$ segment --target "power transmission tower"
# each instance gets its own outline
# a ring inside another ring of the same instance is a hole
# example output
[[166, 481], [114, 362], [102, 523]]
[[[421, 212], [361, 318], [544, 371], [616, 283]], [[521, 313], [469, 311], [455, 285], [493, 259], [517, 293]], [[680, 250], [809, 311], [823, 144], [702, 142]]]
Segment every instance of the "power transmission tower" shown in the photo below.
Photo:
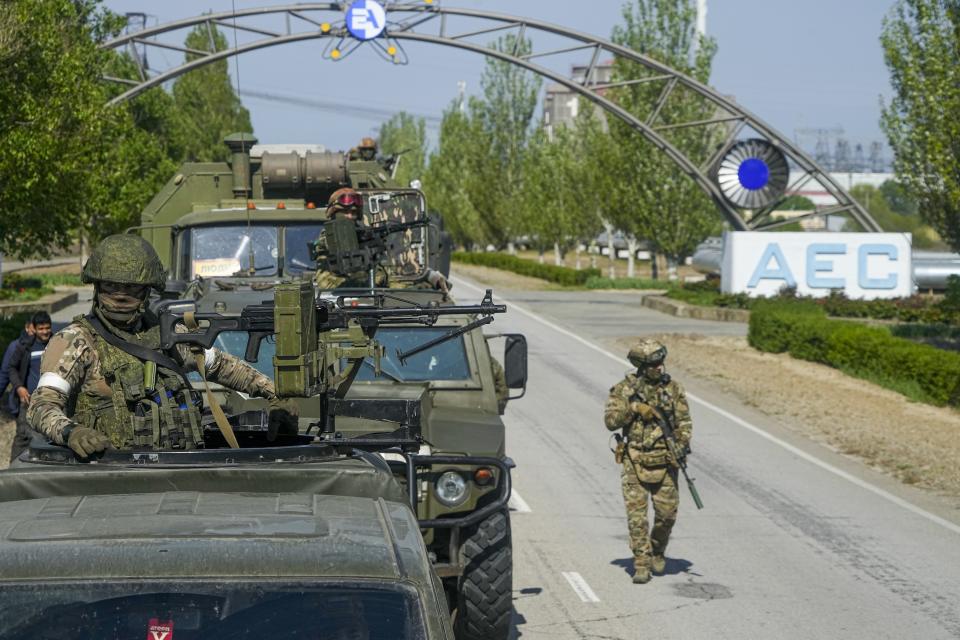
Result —
[[853, 171], [860, 173], [865, 171], [866, 165], [863, 145], [858, 142], [855, 146], [852, 167]]
[[[146, 29], [148, 14], [141, 12], [127, 12], [125, 15], [127, 21], [124, 30], [125, 34], [135, 33]], [[132, 40], [129, 45], [129, 52], [131, 56], [138, 64], [141, 70], [149, 69], [145, 45]]]
[[831, 170], [835, 169], [833, 162], [834, 159], [830, 149], [832, 139], [843, 136], [845, 132], [843, 128], [839, 127], [826, 128], [818, 127], [811, 128], [799, 128], [794, 130], [794, 138], [798, 145], [805, 146], [803, 141], [812, 138], [816, 138], [816, 145], [813, 154], [814, 160], [826, 169]]
[[870, 159], [869, 159], [871, 171], [877, 173], [885, 171], [885, 162], [882, 153], [883, 148], [882, 143], [878, 141], [873, 141], [870, 146]]
[[836, 142], [834, 161], [834, 171], [851, 171], [850, 145], [848, 140], [844, 138], [838, 138]]

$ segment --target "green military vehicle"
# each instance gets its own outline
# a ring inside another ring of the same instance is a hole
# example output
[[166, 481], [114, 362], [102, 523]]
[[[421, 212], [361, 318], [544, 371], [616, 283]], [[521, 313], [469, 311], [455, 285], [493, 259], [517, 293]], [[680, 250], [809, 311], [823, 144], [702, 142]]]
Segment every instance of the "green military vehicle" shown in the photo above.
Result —
[[[269, 298], [277, 284], [310, 280], [315, 264], [310, 249], [326, 224], [324, 206], [331, 191], [349, 185], [364, 193], [364, 217], [370, 228], [391, 222], [414, 223], [425, 220], [425, 204], [419, 191], [394, 186], [382, 164], [306, 147], [260, 147], [248, 136], [236, 135], [226, 140], [233, 152], [230, 162], [186, 164], [145, 209], [138, 231], [155, 246], [172, 275], [167, 296], [191, 299], [198, 312], [239, 316], [241, 310]], [[512, 557], [508, 508], [500, 497], [507, 474], [498, 466], [465, 463], [467, 456], [492, 458], [509, 468], [494, 362], [489, 344], [471, 315], [445, 315], [431, 327], [408, 321], [379, 327], [375, 338], [385, 347], [381, 358], [364, 358], [346, 398], [362, 397], [416, 402], [422, 409], [422, 454], [458, 456], [461, 461], [438, 474], [425, 474], [417, 483], [417, 512], [434, 569], [441, 577], [456, 620], [457, 638], [507, 638], [512, 610]], [[381, 240], [387, 256], [378, 267], [388, 271], [392, 282], [417, 286], [429, 266], [442, 267], [444, 250], [435, 220], [430, 223], [390, 234]], [[227, 330], [217, 336], [216, 346], [252, 361], [263, 373], [273, 376], [276, 342], [268, 338], [249, 354], [244, 332]], [[521, 335], [507, 335], [493, 339], [503, 348], [507, 387], [522, 391], [526, 382], [526, 342]], [[418, 305], [429, 309], [453, 304], [441, 291], [408, 288], [388, 290], [385, 305]], [[321, 396], [304, 394], [299, 399], [302, 432], [326, 412]], [[263, 401], [221, 391], [220, 401], [228, 412], [237, 415], [263, 408]], [[341, 416], [337, 430], [354, 435], [371, 429], [369, 418]], [[398, 358], [403, 351], [453, 332], [463, 332], [420, 353]], [[352, 293], [348, 289], [317, 293], [327, 301]]]
[[[246, 352], [258, 353], [274, 334], [274, 377], [281, 396], [319, 399], [321, 408], [305, 433], [270, 435], [264, 409], [233, 414], [226, 425], [204, 417], [204, 448], [185, 451], [109, 451], [91, 460], [78, 460], [72, 450], [37, 439], [0, 479], [0, 638], [74, 637], [79, 638], [175, 637], [204, 638], [453, 638], [446, 591], [420, 533], [436, 527], [459, 531], [503, 511], [510, 494], [510, 465], [496, 457], [425, 454], [422, 430], [430, 406], [425, 395], [368, 393], [350, 388], [369, 357], [380, 363], [385, 351], [376, 330], [395, 324], [434, 326], [440, 317], [468, 314], [486, 318], [506, 310], [486, 296], [479, 305], [425, 307], [377, 294], [318, 300], [309, 282], [277, 284], [271, 300], [244, 308], [239, 316], [197, 312], [193, 301], [171, 300], [157, 306], [161, 349], [171, 350], [181, 343], [209, 349], [225, 332], [246, 336]], [[423, 483], [443, 484], [464, 468], [486, 468], [493, 477], [485, 505], [468, 514], [450, 516], [440, 523], [413, 514], [421, 509]], [[450, 334], [412, 349], [449, 344], [460, 336]], [[241, 443], [236, 449], [223, 447], [231, 439]]]
[[360, 638], [372, 640], [454, 639], [443, 587], [432, 568], [416, 520], [391, 469], [373, 455], [342, 455], [329, 445], [303, 444], [282, 448], [149, 453], [110, 452], [93, 464], [81, 464], [63, 447], [36, 444], [15, 468], [0, 473], [0, 639], [11, 640], [46, 638], [113, 639]]

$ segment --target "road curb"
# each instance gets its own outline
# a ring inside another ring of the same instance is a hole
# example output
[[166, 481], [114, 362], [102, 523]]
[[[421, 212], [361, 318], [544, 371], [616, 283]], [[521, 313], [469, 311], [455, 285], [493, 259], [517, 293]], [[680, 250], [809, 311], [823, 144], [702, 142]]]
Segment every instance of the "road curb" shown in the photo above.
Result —
[[0, 303], [0, 317], [7, 317], [21, 313], [32, 313], [40, 311], [45, 311], [51, 314], [67, 307], [77, 302], [79, 297], [77, 291], [68, 291], [64, 292], [57, 292], [43, 296], [36, 300], [28, 302], [8, 302]]
[[659, 312], [674, 316], [702, 320], [748, 323], [750, 316], [750, 310], [713, 307], [708, 307], [688, 304], [683, 302], [670, 299], [663, 295], [645, 295], [641, 301], [643, 306]]

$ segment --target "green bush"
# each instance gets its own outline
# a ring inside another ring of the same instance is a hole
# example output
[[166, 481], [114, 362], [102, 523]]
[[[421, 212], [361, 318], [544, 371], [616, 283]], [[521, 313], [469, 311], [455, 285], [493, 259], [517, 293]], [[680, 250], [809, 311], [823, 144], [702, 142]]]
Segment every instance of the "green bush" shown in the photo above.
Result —
[[635, 289], [666, 290], [671, 288], [671, 283], [667, 281], [656, 280], [641, 278], [616, 278], [614, 279], [596, 276], [588, 278], [585, 282], [586, 289]]
[[947, 287], [944, 298], [938, 306], [945, 312], [960, 312], [960, 276], [954, 275], [950, 275], [947, 279]]
[[743, 293], [735, 294], [725, 294], [714, 290], [703, 288], [692, 288], [686, 285], [681, 287], [674, 287], [667, 292], [667, 297], [690, 304], [701, 306], [709, 306], [740, 309], [751, 309], [755, 300]]
[[538, 278], [567, 286], [584, 286], [589, 278], [600, 277], [600, 271], [596, 269], [589, 269], [577, 270], [565, 267], [543, 264], [500, 253], [462, 252], [455, 252], [452, 257], [454, 261], [490, 267], [513, 272], [522, 275]]
[[45, 285], [43, 281], [38, 277], [30, 276], [23, 276], [17, 273], [10, 273], [4, 275], [2, 288], [0, 288], [0, 301], [30, 301], [35, 300], [43, 296], [54, 292], [53, 288]]
[[937, 324], [906, 324], [894, 325], [890, 327], [891, 334], [897, 337], [912, 339], [927, 339], [931, 338], [956, 339], [960, 338], [960, 327], [941, 323]]
[[51, 274], [38, 274], [36, 277], [46, 286], [84, 286], [80, 274], [60, 273], [53, 273]]
[[917, 399], [938, 405], [960, 406], [960, 354], [941, 350], [893, 336], [887, 328], [866, 326], [855, 323], [828, 319], [823, 309], [814, 305], [771, 301], [756, 305], [751, 314], [748, 337], [750, 345], [761, 351], [787, 353], [796, 358], [822, 363], [902, 392], [906, 389], [918, 389]]
[[930, 325], [943, 324], [960, 327], [960, 278], [953, 296], [949, 292], [942, 302], [935, 302], [933, 298], [918, 295], [905, 298], [870, 300], [851, 299], [841, 292], [833, 292], [828, 296], [820, 298], [798, 296], [795, 289], [784, 289], [771, 298], [751, 298], [745, 294], [721, 294], [715, 284], [708, 282], [692, 283], [673, 288], [667, 293], [668, 297], [696, 305], [748, 309], [753, 309], [760, 301], [772, 299], [797, 304], [814, 304], [822, 308], [830, 316], [844, 318], [861, 318], [926, 324]]

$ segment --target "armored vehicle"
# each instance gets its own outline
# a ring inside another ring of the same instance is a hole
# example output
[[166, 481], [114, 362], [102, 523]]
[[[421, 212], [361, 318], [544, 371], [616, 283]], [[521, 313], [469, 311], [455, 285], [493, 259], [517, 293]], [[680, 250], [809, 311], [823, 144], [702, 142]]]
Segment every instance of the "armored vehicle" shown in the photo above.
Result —
[[[170, 350], [182, 343], [209, 349], [226, 332], [246, 334], [245, 354], [258, 353], [274, 334], [274, 376], [280, 396], [316, 399], [321, 406], [304, 433], [282, 434], [271, 442], [265, 411], [248, 409], [225, 422], [204, 418], [204, 447], [189, 451], [123, 450], [79, 462], [72, 450], [37, 440], [0, 479], [0, 614], [6, 623], [0, 637], [126, 637], [176, 632], [181, 637], [291, 637], [451, 638], [446, 594], [420, 531], [439, 528], [455, 531], [473, 526], [504, 510], [510, 493], [510, 465], [498, 457], [425, 454], [422, 427], [428, 407], [423, 394], [346, 393], [369, 358], [382, 363], [386, 348], [376, 338], [378, 328], [397, 324], [433, 326], [439, 317], [468, 315], [486, 318], [506, 310], [488, 295], [477, 305], [427, 307], [375, 293], [318, 300], [310, 282], [277, 284], [271, 301], [245, 307], [239, 317], [197, 312], [194, 303], [174, 300], [157, 308], [161, 348]], [[426, 497], [425, 484], [436, 483], [442, 496], [453, 495], [468, 481], [484, 486], [486, 503], [470, 513], [440, 519], [415, 517]], [[404, 351], [404, 357], [449, 343], [460, 335], [452, 332]], [[485, 469], [487, 475], [464, 479], [461, 469]]]
[[[304, 147], [285, 148], [254, 146], [251, 137], [240, 134], [227, 139], [234, 153], [229, 163], [186, 164], [145, 209], [139, 231], [154, 245], [172, 274], [167, 297], [191, 300], [198, 312], [238, 316], [244, 308], [263, 302], [280, 283], [308, 280], [316, 267], [310, 250], [326, 223], [322, 205], [333, 190], [347, 184], [364, 193], [364, 220], [371, 228], [394, 222], [411, 223], [425, 219], [426, 206], [419, 191], [390, 183], [387, 170], [378, 163]], [[364, 357], [345, 399], [363, 397], [416, 402], [422, 407], [423, 454], [459, 456], [461, 463], [419, 481], [417, 509], [427, 547], [456, 615], [457, 638], [507, 638], [511, 614], [512, 566], [509, 515], [505, 500], [499, 498], [505, 474], [496, 466], [468, 463], [467, 456], [493, 458], [508, 469], [502, 408], [506, 398], [497, 392], [497, 368], [488, 343], [473, 315], [444, 315], [432, 326], [400, 321], [378, 328], [376, 338], [384, 347], [382, 357]], [[395, 282], [416, 285], [429, 265], [444, 270], [444, 246], [436, 219], [425, 226], [389, 234], [384, 245], [388, 257], [381, 265]], [[453, 302], [440, 291], [405, 289], [319, 292], [320, 298], [383, 293], [386, 305], [418, 305], [424, 308], [448, 307]], [[267, 339], [250, 353], [244, 332], [226, 330], [217, 336], [216, 346], [253, 362], [262, 372], [273, 376], [277, 342]], [[521, 334], [490, 337], [503, 350], [506, 385], [522, 394], [526, 381], [526, 342]], [[325, 413], [320, 395], [299, 393], [302, 432]], [[263, 408], [263, 401], [222, 393], [220, 400], [234, 415]], [[355, 434], [371, 430], [370, 419], [342, 416], [337, 424], [340, 431]], [[461, 333], [421, 352], [400, 358], [403, 351], [442, 337], [453, 330]]]
[[93, 464], [79, 464], [68, 449], [36, 443], [14, 469], [0, 473], [0, 638], [12, 640], [43, 638], [106, 639], [361, 638], [373, 640], [452, 639], [453, 634], [443, 588], [432, 567], [405, 493], [383, 461], [369, 454], [345, 454], [328, 445], [299, 444], [283, 448], [150, 453], [110, 452]]

